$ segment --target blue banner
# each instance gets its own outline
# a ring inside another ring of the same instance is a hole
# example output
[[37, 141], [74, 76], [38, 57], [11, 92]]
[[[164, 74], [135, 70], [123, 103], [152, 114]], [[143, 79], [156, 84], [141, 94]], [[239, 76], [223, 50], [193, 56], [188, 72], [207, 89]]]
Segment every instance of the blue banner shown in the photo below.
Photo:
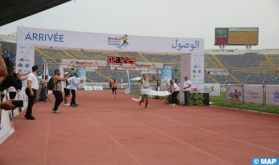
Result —
[[79, 75], [78, 79], [79, 77], [80, 79], [81, 80], [85, 80], [86, 82], [86, 69], [76, 69], [76, 71]]

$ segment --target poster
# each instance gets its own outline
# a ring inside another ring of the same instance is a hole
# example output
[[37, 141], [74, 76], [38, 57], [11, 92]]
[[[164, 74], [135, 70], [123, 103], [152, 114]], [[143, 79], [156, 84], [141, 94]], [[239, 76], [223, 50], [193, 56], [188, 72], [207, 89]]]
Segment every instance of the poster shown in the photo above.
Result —
[[[34, 46], [26, 46], [18, 44], [17, 45], [16, 61], [16, 65], [15, 68], [16, 72], [21, 73], [28, 73], [29, 71], [32, 72], [32, 67], [34, 66], [35, 50]], [[25, 87], [27, 87], [27, 80], [26, 80], [22, 82], [22, 86]]]
[[220, 84], [218, 83], [208, 83], [204, 84], [204, 91], [205, 93], [209, 93], [210, 96], [220, 96], [221, 94]]
[[229, 102], [242, 102], [242, 85], [227, 85], [227, 97]]
[[167, 85], [170, 81], [172, 78], [172, 69], [170, 68], [163, 68], [165, 69], [161, 69], [161, 81], [160, 85], [161, 83], [160, 87], [162, 91], [165, 91], [167, 87]]
[[80, 83], [80, 80], [85, 80], [85, 82], [80, 84], [78, 84], [78, 89], [83, 89], [83, 86], [86, 85], [86, 69], [76, 69], [76, 71], [79, 75], [77, 79]]
[[194, 93], [204, 93], [204, 54], [191, 54], [191, 77], [188, 77], [190, 80], [192, 84], [191, 92]]
[[244, 88], [244, 102], [247, 103], [262, 105], [263, 105], [263, 89], [262, 85], [245, 85]]
[[266, 85], [266, 105], [273, 106], [279, 106], [279, 86], [277, 85]]

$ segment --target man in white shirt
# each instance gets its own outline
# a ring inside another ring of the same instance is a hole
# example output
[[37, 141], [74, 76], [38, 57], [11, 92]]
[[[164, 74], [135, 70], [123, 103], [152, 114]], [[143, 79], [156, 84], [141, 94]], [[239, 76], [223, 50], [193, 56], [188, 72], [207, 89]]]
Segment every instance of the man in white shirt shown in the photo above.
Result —
[[171, 91], [172, 97], [172, 104], [168, 105], [171, 106], [178, 106], [176, 105], [177, 101], [177, 96], [180, 91], [180, 87], [172, 80], [170, 82], [170, 86], [172, 89], [172, 93]]
[[77, 79], [77, 77], [80, 75], [76, 72], [74, 75], [74, 76], [71, 80], [70, 88], [71, 90], [72, 95], [71, 104], [70, 106], [73, 107], [77, 107], [78, 105], [77, 103], [76, 105], [75, 99], [76, 95], [77, 85], [85, 81], [83, 80], [80, 81], [80, 83]]
[[188, 80], [188, 76], [185, 76], [185, 79], [183, 87], [184, 93], [184, 106], [189, 106], [189, 96], [190, 92], [191, 82], [192, 81]]
[[[64, 94], [65, 92], [64, 101], [64, 105], [66, 106], [70, 106], [69, 102], [68, 104], [68, 99], [70, 96], [70, 84], [72, 84], [67, 80], [69, 79], [71, 78], [69, 78], [65, 81], [63, 81], [62, 84], [64, 88]], [[68, 74], [69, 76], [69, 72], [65, 72], [65, 76], [64, 74], [65, 78]]]
[[32, 115], [32, 108], [35, 102], [36, 97], [36, 93], [39, 87], [39, 81], [38, 83], [37, 73], [39, 73], [39, 67], [36, 65], [35, 64], [32, 68], [32, 73], [29, 73], [27, 76], [27, 84], [26, 93], [28, 97], [28, 105], [25, 117], [29, 120], [35, 120], [35, 119]]

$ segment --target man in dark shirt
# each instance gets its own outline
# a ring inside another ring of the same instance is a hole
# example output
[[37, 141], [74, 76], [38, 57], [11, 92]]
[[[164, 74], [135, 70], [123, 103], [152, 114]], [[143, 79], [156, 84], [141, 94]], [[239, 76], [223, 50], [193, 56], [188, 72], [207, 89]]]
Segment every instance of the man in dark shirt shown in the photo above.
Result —
[[8, 76], [6, 78], [5, 82], [7, 86], [8, 87], [12, 86], [13, 87], [17, 90], [22, 88], [22, 82], [20, 78], [21, 77], [16, 77], [16, 78], [12, 76], [14, 73], [14, 68], [12, 67], [8, 67]]

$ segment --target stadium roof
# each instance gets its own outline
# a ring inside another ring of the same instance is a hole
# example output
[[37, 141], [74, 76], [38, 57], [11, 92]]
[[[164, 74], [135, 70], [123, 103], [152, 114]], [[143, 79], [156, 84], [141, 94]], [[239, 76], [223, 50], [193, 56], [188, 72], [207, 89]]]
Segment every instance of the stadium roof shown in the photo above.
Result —
[[0, 26], [13, 22], [18, 20], [46, 10], [70, 1], [71, 0], [0, 0], [0, 12], [1, 10], [0, 19]]

